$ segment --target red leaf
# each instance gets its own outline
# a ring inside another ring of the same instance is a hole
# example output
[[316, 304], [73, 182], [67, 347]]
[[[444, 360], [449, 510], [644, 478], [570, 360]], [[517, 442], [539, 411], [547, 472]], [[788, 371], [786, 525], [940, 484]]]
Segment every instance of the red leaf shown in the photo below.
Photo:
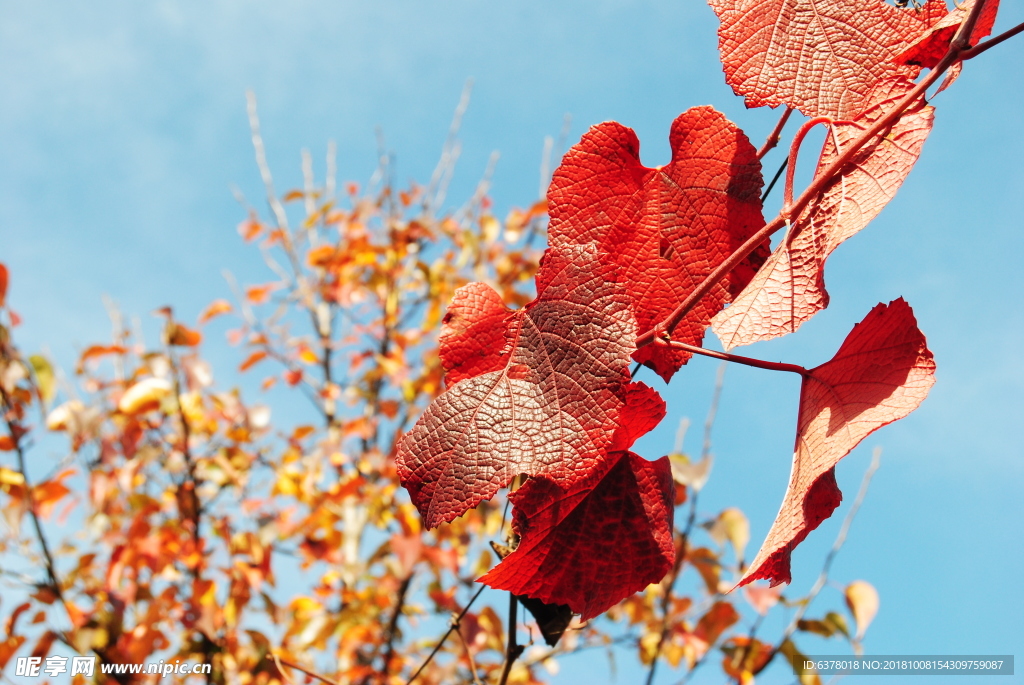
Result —
[[568, 490], [605, 462], [627, 400], [629, 355], [634, 351], [635, 325], [624, 293], [611, 266], [600, 262], [592, 245], [547, 250], [537, 277], [538, 298], [507, 319], [508, 349], [500, 369], [462, 380], [437, 397], [399, 446], [396, 462], [399, 475], [429, 528], [451, 520], [490, 497], [520, 473], [551, 478]]
[[442, 364], [446, 370], [446, 382], [449, 387], [461, 380], [501, 369], [507, 361], [501, 354], [506, 342], [506, 328], [505, 321], [512, 313], [504, 304], [499, 294], [491, 287], [483, 283], [471, 283], [457, 289], [445, 315], [439, 342], [439, 353]]
[[[669, 139], [674, 156], [669, 164], [652, 170], [639, 163], [639, 141], [632, 130], [612, 121], [594, 127], [570, 150], [555, 173], [548, 194], [550, 216], [549, 241], [554, 246], [593, 243], [619, 267], [619, 276], [629, 293], [641, 335], [663, 320], [709, 273], [764, 224], [760, 199], [762, 176], [755, 149], [741, 131], [711, 107], [693, 107], [673, 122]], [[768, 255], [768, 242], [703, 299], [675, 330], [674, 339], [699, 346], [709, 321], [747, 283]], [[654, 368], [667, 382], [690, 354], [662, 346], [648, 346], [637, 351], [633, 358]]]
[[[888, 133], [860, 150], [845, 169], [800, 216], [771, 256], [746, 288], [729, 307], [715, 316], [711, 325], [726, 349], [792, 333], [817, 312], [827, 307], [829, 299], [824, 282], [824, 266], [829, 255], [843, 242], [866, 226], [893, 197], [915, 164], [932, 126], [934, 110], [927, 106], [903, 115]], [[873, 97], [878, 102], [852, 124], [835, 124], [827, 140], [818, 163], [818, 174], [838, 157], [837, 145], [842, 148], [878, 119], [913, 86], [910, 82], [899, 80], [880, 85]]]
[[877, 82], [897, 76], [917, 77], [920, 68], [898, 64], [894, 59], [946, 10], [943, 0], [929, 0], [923, 10], [899, 9], [879, 0], [708, 0], [720, 20], [719, 46], [727, 81], [737, 95], [745, 96], [747, 107], [787, 105], [810, 117], [829, 116], [840, 119], [851, 119], [865, 109], [866, 98]]
[[9, 274], [8, 270], [4, 264], [0, 262], [0, 307], [4, 306], [9, 280]]
[[840, 505], [841, 497], [835, 478], [834, 466], [870, 433], [909, 414], [923, 401], [934, 381], [935, 363], [910, 307], [904, 300], [898, 299], [887, 305], [879, 304], [850, 333], [832, 360], [811, 370], [802, 385], [795, 452], [789, 485], [781, 509], [760, 550], [741, 580], [740, 585], [759, 579], [768, 579], [773, 586], [790, 581], [790, 556], [793, 549]]
[[[936, 23], [917, 41], [908, 49], [896, 58], [899, 63], [930, 68], [935, 67], [949, 49], [950, 44], [960, 25], [975, 4], [975, 0], [967, 0], [959, 4], [942, 19]], [[973, 46], [991, 33], [997, 15], [999, 0], [988, 0], [982, 9], [971, 34], [970, 45]]]
[[512, 524], [521, 538], [517, 549], [478, 581], [497, 589], [535, 598], [549, 604], [566, 604], [585, 621], [598, 615], [626, 597], [662, 579], [671, 568], [675, 558], [672, 536], [672, 479], [667, 457], [652, 463], [630, 452], [624, 452], [596, 484], [567, 492], [546, 478], [532, 479], [509, 497], [515, 505]]

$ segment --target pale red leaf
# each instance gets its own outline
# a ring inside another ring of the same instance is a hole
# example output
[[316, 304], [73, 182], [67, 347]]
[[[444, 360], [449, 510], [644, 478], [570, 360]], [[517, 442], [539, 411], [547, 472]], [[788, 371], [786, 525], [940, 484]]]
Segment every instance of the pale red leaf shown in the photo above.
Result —
[[399, 475], [429, 528], [451, 520], [493, 495], [520, 473], [550, 478], [568, 489], [606, 461], [626, 403], [629, 385], [629, 355], [634, 351], [635, 325], [626, 296], [611, 265], [601, 263], [593, 246], [548, 249], [537, 277], [538, 298], [507, 319], [508, 350], [504, 355], [503, 368], [459, 381], [436, 399], [400, 444], [396, 460]]
[[546, 478], [531, 479], [510, 497], [513, 503], [513, 526], [521, 538], [517, 549], [478, 581], [492, 587], [541, 600], [548, 604], [566, 604], [585, 621], [598, 615], [626, 597], [662, 579], [671, 568], [676, 556], [672, 539], [672, 480], [667, 457], [652, 463], [630, 452], [615, 453], [617, 460], [599, 482], [567, 492]]
[[740, 581], [741, 585], [759, 579], [767, 579], [774, 585], [790, 582], [790, 556], [794, 548], [838, 507], [842, 497], [835, 480], [835, 465], [873, 431], [909, 414], [923, 401], [934, 382], [935, 363], [910, 307], [904, 300], [898, 299], [887, 305], [879, 304], [852, 330], [832, 360], [809, 371], [802, 384], [795, 451], [789, 485], [780, 511], [757, 555]]
[[[909, 48], [896, 58], [899, 63], [930, 68], [935, 67], [948, 51], [952, 40], [963, 21], [974, 7], [975, 0], [964, 0], [963, 4], [959, 4], [943, 18], [935, 24]], [[969, 43], [972, 47], [991, 33], [999, 7], [999, 0], [987, 0], [972, 30]]]
[[506, 343], [506, 320], [512, 313], [504, 304], [499, 294], [491, 287], [483, 283], [471, 283], [457, 289], [445, 315], [439, 342], [439, 354], [446, 373], [445, 380], [449, 387], [461, 380], [500, 369], [508, 361], [502, 357], [502, 351]]
[[[915, 164], [932, 126], [934, 109], [926, 106], [904, 114], [887, 133], [861, 149], [836, 179], [825, 187], [818, 199], [811, 202], [746, 288], [729, 307], [714, 316], [712, 327], [726, 349], [792, 333], [819, 311], [827, 307], [829, 298], [824, 281], [824, 268], [827, 258], [840, 244], [865, 227], [895, 195]], [[880, 101], [852, 124], [835, 124], [828, 136], [817, 167], [818, 174], [835, 160], [840, 150], [889, 110], [912, 86], [908, 81], [883, 83], [873, 96]]]
[[9, 273], [7, 267], [2, 263], [0, 263], [0, 307], [4, 306], [9, 282]]
[[[664, 319], [704, 278], [764, 224], [760, 198], [762, 175], [756, 151], [742, 132], [712, 107], [695, 107], [680, 115], [671, 126], [670, 138], [673, 160], [662, 168], [646, 168], [639, 161], [639, 141], [631, 129], [610, 121], [591, 128], [567, 154], [554, 176], [548, 193], [550, 243], [555, 246], [595, 243], [604, 258], [614, 262], [632, 300], [640, 335]], [[708, 294], [675, 329], [674, 339], [699, 346], [710, 318], [744, 287], [768, 255], [768, 241]], [[652, 344], [637, 351], [633, 358], [654, 368], [666, 381], [689, 357], [689, 353]]]
[[922, 10], [897, 8], [879, 0], [708, 0], [720, 20], [719, 47], [727, 81], [737, 95], [745, 96], [747, 107], [787, 105], [809, 116], [828, 116], [840, 119], [852, 119], [865, 109], [868, 94], [878, 82], [897, 76], [916, 77], [920, 68], [896, 63], [896, 57], [923, 33], [946, 9], [942, 0], [930, 0]]

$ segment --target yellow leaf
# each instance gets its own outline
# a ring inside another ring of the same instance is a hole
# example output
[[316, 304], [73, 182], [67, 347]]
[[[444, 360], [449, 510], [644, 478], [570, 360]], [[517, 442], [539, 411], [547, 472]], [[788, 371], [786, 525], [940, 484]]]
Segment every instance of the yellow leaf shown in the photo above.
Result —
[[871, 584], [863, 580], [857, 580], [849, 584], [845, 591], [846, 602], [855, 620], [857, 628], [856, 640], [862, 639], [868, 627], [875, 617], [879, 609], [880, 601], [877, 591]]
[[125, 392], [118, 403], [118, 410], [125, 414], [135, 414], [157, 408], [162, 400], [170, 396], [173, 392], [173, 385], [166, 379], [150, 377], [136, 383]]
[[743, 558], [745, 548], [749, 541], [749, 523], [742, 511], [733, 506], [722, 511], [709, 530], [711, 536], [720, 546], [727, 540], [731, 545], [738, 560]]
[[56, 393], [56, 380], [53, 368], [49, 361], [44, 357], [40, 355], [33, 355], [29, 357], [29, 362], [33, 370], [35, 376], [38, 389], [42, 401], [47, 404], [52, 400]]
[[232, 311], [232, 305], [227, 301], [223, 299], [219, 299], [212, 302], [201, 314], [198, 320], [198, 324], [203, 324], [215, 317]]
[[11, 485], [21, 485], [25, 483], [24, 477], [21, 473], [4, 467], [0, 467], [0, 484]]

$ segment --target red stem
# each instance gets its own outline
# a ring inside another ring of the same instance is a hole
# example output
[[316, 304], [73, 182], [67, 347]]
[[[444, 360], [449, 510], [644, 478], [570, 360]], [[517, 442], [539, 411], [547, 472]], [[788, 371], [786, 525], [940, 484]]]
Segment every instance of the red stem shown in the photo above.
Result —
[[796, 216], [788, 211], [793, 201], [793, 187], [797, 160], [800, 148], [805, 137], [814, 126], [822, 123], [831, 125], [834, 121], [829, 117], [814, 117], [805, 123], [801, 127], [795, 135], [791, 145], [789, 156], [786, 176], [782, 214], [787, 215], [791, 222]]
[[946, 54], [931, 72], [899, 101], [889, 112], [861, 134], [822, 172], [818, 174], [795, 202], [753, 235], [738, 249], [708, 275], [701, 284], [688, 295], [668, 317], [637, 338], [636, 343], [637, 348], [643, 347], [671, 332], [706, 294], [764, 241], [786, 224], [786, 216], [798, 216], [807, 204], [826, 188], [860, 149], [882, 131], [892, 125], [949, 67], [960, 59], [966, 43], [961, 37], [964, 28], [970, 21], [972, 25], [985, 0], [978, 0], [965, 20]]
[[961, 60], [967, 60], [973, 58], [1004, 41], [1024, 31], [1024, 21], [1022, 23], [987, 41], [980, 43], [973, 48], [965, 51], [961, 54]]
[[769, 135], [762, 147], [757, 151], [756, 156], [758, 160], [762, 159], [767, 153], [777, 145], [780, 140], [782, 131], [793, 111], [793, 107], [787, 107], [773, 130]]
[[661, 344], [693, 353], [740, 364], [769, 370], [784, 371], [795, 373], [805, 377], [811, 375], [807, 369], [798, 365], [779, 362], [770, 362], [708, 349], [677, 341], [669, 341], [659, 340], [657, 344]]

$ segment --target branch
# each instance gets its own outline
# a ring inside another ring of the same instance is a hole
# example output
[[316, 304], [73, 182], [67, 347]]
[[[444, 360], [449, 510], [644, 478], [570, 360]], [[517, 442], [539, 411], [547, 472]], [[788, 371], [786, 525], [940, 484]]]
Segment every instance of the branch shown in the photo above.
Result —
[[787, 107], [775, 127], [770, 134], [761, 148], [757, 151], [756, 156], [758, 160], [762, 159], [767, 153], [777, 145], [780, 140], [781, 133], [789, 118], [793, 111], [793, 107]]
[[518, 600], [515, 594], [510, 592], [507, 645], [504, 665], [498, 685], [506, 685], [511, 670], [514, 663], [526, 648], [522, 645], [518, 645], [516, 637], [517, 625]]
[[406, 685], [411, 685], [437, 654], [451, 633], [457, 629], [461, 620], [466, 614], [474, 602], [488, 586], [482, 585], [481, 586], [462, 610], [455, 618], [448, 629], [431, 652], [426, 659], [406, 682]]
[[797, 160], [800, 148], [804, 139], [811, 129], [820, 124], [832, 125], [833, 119], [829, 117], [816, 117], [804, 123], [795, 135], [793, 139], [788, 157], [786, 179], [784, 189], [783, 212], [791, 222], [795, 220], [796, 216], [788, 211], [793, 201], [793, 187]]
[[266, 658], [273, 660], [279, 671], [284, 672], [282, 666], [286, 666], [292, 668], [301, 672], [307, 676], [313, 678], [329, 685], [340, 685], [337, 681], [312, 671], [298, 664], [279, 657], [271, 652]]
[[[401, 583], [393, 613], [388, 623], [386, 635], [386, 646], [384, 652], [383, 663], [379, 673], [382, 682], [387, 682], [390, 663], [394, 654], [394, 642], [397, 635], [397, 625], [400, 618], [405, 599], [413, 577], [413, 573], [410, 573]], [[379, 647], [377, 648], [371, 657], [371, 663], [376, 658]]]
[[973, 58], [1008, 39], [1024, 31], [1024, 22], [1016, 26], [997, 36], [986, 41], [980, 43], [972, 49], [966, 50], [961, 54], [961, 60], [965, 61]]

